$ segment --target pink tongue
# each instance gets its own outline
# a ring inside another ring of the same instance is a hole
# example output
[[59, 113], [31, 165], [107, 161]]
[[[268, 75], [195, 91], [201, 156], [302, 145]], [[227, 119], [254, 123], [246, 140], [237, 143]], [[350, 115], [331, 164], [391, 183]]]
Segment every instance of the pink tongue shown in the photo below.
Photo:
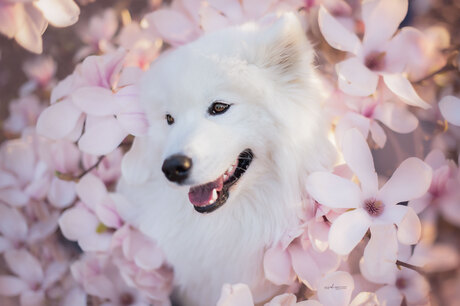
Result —
[[190, 188], [189, 193], [189, 199], [191, 203], [195, 206], [204, 206], [208, 205], [209, 201], [212, 199], [213, 189], [215, 189], [218, 191], [222, 190], [223, 186], [223, 177], [220, 177], [215, 181], [202, 185]]

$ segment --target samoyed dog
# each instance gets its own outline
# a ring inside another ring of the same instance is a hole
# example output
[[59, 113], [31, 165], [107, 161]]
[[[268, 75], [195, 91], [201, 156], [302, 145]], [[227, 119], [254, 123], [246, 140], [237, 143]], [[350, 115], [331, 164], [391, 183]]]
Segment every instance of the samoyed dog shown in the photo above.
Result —
[[166, 54], [155, 62], [142, 81], [141, 97], [150, 125], [148, 136], [136, 138], [131, 151], [127, 153], [122, 164], [123, 178], [118, 189], [133, 203], [133, 208], [122, 213], [130, 223], [157, 241], [174, 270], [174, 297], [180, 305], [215, 305], [219, 298], [223, 284], [245, 283], [250, 287], [256, 304], [265, 301], [283, 289], [270, 283], [264, 276], [263, 257], [266, 249], [278, 242], [287, 229], [296, 224], [298, 210], [305, 198], [305, 179], [310, 172], [329, 168], [334, 158], [333, 150], [327, 138], [328, 123], [321, 109], [320, 87], [312, 65], [313, 50], [296, 15], [286, 13], [273, 21], [247, 24], [210, 33], [191, 43]]

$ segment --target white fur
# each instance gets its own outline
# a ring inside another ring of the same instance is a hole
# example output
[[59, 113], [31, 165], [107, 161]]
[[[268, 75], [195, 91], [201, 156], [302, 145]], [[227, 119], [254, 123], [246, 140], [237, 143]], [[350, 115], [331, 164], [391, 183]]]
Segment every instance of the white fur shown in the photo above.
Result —
[[[161, 57], [146, 74], [142, 84], [142, 100], [151, 126], [147, 137], [136, 138], [134, 146], [123, 161], [123, 179], [118, 189], [134, 204], [134, 209], [121, 212], [128, 221], [158, 242], [175, 271], [176, 298], [184, 305], [215, 305], [224, 283], [245, 283], [250, 286], [256, 302], [262, 302], [281, 289], [265, 280], [262, 263], [265, 250], [278, 241], [287, 228], [296, 223], [296, 214], [304, 196], [304, 181], [309, 172], [329, 167], [333, 159], [333, 152], [327, 138], [327, 122], [321, 111], [319, 88], [312, 66], [313, 52], [297, 19], [293, 14], [285, 14], [273, 24], [264, 26], [249, 24], [208, 34], [196, 41]], [[245, 148], [251, 148], [255, 157], [248, 170], [231, 190], [229, 199], [222, 207], [209, 214], [201, 214], [195, 211], [187, 196], [190, 186], [207, 183], [221, 176]], [[168, 182], [161, 171], [163, 160], [176, 152], [192, 157], [193, 166], [190, 178], [181, 186]], [[225, 114], [214, 116], [207, 114], [208, 107], [216, 99], [233, 104]], [[175, 123], [169, 127], [164, 119], [167, 112], [175, 118]]]

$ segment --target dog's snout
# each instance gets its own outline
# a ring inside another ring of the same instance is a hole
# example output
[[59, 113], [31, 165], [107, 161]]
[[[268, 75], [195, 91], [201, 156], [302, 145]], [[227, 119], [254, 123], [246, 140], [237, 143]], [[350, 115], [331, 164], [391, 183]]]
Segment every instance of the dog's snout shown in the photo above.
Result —
[[190, 172], [192, 165], [192, 159], [184, 155], [175, 154], [169, 157], [163, 162], [162, 170], [168, 180], [174, 182], [180, 183], [185, 180], [188, 176]]

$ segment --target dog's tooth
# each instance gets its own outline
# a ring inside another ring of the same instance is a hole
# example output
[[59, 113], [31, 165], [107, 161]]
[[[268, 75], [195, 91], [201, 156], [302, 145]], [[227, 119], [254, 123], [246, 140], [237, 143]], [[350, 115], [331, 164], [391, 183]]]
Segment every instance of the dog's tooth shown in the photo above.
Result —
[[212, 196], [210, 203], [212, 203], [216, 201], [218, 197], [217, 190], [215, 189], [213, 189]]

